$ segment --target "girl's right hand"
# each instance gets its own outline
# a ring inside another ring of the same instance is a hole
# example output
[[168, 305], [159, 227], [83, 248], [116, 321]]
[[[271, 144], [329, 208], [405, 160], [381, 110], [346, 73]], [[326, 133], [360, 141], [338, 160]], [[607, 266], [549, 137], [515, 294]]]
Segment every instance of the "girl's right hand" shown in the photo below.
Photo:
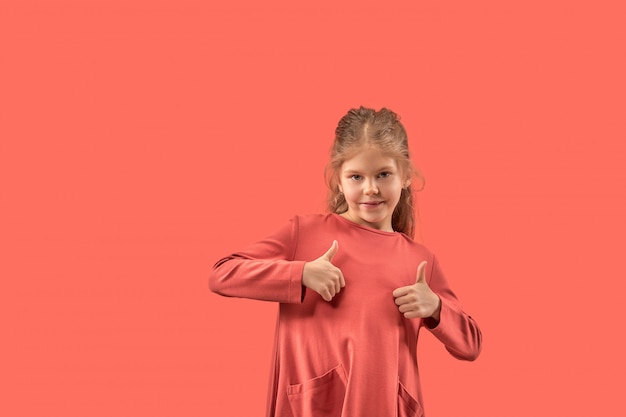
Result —
[[332, 260], [338, 250], [338, 242], [335, 240], [328, 251], [320, 257], [313, 261], [305, 263], [303, 271], [302, 284], [306, 287], [320, 294], [325, 301], [331, 301], [334, 296], [339, 293], [341, 288], [345, 287], [345, 281], [341, 270], [332, 264]]

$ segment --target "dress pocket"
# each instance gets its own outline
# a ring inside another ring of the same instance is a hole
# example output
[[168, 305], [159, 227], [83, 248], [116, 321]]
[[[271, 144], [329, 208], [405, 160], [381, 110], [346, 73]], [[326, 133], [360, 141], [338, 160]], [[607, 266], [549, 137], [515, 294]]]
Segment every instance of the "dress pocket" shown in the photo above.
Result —
[[300, 384], [290, 385], [287, 389], [287, 393], [292, 412], [295, 417], [337, 417], [341, 416], [346, 389], [346, 375], [342, 365], [340, 364], [322, 375], [306, 381]]
[[398, 384], [398, 417], [424, 417], [423, 409], [419, 402], [409, 393], [404, 385], [400, 381]]

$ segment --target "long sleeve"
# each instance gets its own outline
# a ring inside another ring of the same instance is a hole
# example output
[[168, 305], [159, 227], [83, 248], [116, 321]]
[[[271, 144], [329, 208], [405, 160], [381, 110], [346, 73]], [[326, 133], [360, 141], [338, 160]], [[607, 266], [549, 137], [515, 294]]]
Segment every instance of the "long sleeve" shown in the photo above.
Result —
[[273, 301], [287, 303], [300, 303], [303, 297], [302, 274], [305, 261], [293, 261], [297, 243], [298, 227], [298, 218], [294, 217], [284, 226], [268, 237], [253, 244], [244, 250], [221, 259], [214, 265], [209, 278], [209, 287], [211, 291], [224, 296], [248, 298], [267, 301]]
[[482, 337], [481, 331], [475, 321], [463, 311], [456, 296], [449, 287], [448, 283], [439, 266], [438, 261], [434, 258], [433, 266], [429, 283], [430, 288], [441, 298], [441, 305], [440, 320], [437, 326], [433, 328], [427, 328], [443, 343], [450, 354], [459, 359], [472, 361], [476, 359], [481, 351]]

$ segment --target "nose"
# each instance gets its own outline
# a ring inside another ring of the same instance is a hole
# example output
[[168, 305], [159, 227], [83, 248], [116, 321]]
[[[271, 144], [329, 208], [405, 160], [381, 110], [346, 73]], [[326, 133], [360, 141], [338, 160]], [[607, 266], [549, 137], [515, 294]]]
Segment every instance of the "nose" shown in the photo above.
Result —
[[363, 191], [365, 195], [373, 195], [378, 194], [379, 191], [375, 181], [371, 180], [367, 180], [364, 186], [364, 190]]

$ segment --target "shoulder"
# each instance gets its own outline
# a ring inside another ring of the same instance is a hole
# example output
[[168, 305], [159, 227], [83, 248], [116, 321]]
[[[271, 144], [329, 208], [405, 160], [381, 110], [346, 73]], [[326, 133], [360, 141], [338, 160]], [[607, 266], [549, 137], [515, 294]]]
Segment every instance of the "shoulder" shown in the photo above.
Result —
[[305, 214], [295, 215], [290, 219], [290, 223], [295, 227], [299, 229], [304, 229], [322, 227], [326, 227], [335, 226], [337, 222], [333, 215], [329, 213], [324, 214], [318, 213], [313, 214]]
[[399, 233], [400, 238], [405, 246], [406, 250], [407, 250], [415, 254], [419, 254], [422, 258], [430, 261], [434, 261], [435, 257], [434, 253], [424, 244], [420, 242], [414, 240], [410, 237], [403, 233]]

